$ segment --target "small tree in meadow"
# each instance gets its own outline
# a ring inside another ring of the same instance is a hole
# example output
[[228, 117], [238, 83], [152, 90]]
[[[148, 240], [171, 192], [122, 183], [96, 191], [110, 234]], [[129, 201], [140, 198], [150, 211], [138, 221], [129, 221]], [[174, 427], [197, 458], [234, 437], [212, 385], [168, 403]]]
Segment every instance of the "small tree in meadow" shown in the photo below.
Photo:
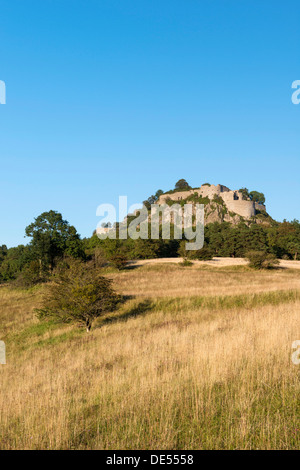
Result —
[[43, 302], [42, 308], [36, 310], [37, 316], [41, 319], [53, 319], [59, 322], [66, 323], [76, 323], [80, 325], [84, 325], [89, 333], [95, 319], [100, 317], [107, 313], [116, 309], [121, 300], [121, 296], [116, 294], [111, 285], [112, 281], [100, 275], [98, 271], [86, 264], [79, 261], [64, 262], [64, 264], [53, 277], [53, 281], [48, 286]]
[[193, 265], [193, 263], [188, 259], [190, 254], [190, 252], [186, 250], [186, 241], [181, 241], [177, 252], [180, 257], [182, 257], [182, 263], [179, 263], [183, 266], [188, 267]]

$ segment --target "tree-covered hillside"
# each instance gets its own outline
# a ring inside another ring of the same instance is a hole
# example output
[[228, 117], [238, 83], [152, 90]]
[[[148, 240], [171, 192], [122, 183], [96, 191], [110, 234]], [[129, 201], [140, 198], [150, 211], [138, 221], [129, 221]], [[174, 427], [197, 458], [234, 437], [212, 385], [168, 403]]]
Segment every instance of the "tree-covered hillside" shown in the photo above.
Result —
[[[22, 245], [8, 249], [4, 244], [0, 249], [0, 282], [14, 281], [23, 285], [31, 285], [47, 280], [59, 262], [64, 258], [76, 258], [99, 267], [109, 264], [119, 269], [124, 268], [128, 259], [145, 259], [182, 256], [197, 259], [210, 259], [215, 256], [220, 257], [245, 257], [248, 251], [256, 250], [272, 254], [279, 258], [300, 260], [300, 222], [296, 220], [279, 223], [267, 216], [263, 215], [251, 221], [241, 221], [235, 224], [227, 222], [220, 223], [216, 222], [207, 224], [205, 228], [205, 242], [202, 250], [185, 253], [184, 240], [174, 240], [171, 226], [171, 239], [147, 240], [142, 239], [132, 240], [108, 239], [100, 240], [95, 232], [90, 238], [81, 239], [75, 227], [69, 224], [59, 212], [50, 211], [42, 214], [34, 220], [32, 224], [25, 228], [25, 235], [31, 239], [27, 245]], [[242, 188], [246, 196], [260, 202], [266, 201], [264, 195], [255, 191], [249, 192], [247, 188]], [[163, 190], [159, 190], [145, 202], [149, 207], [163, 194]], [[187, 182], [182, 179], [175, 184], [175, 191], [191, 188]], [[133, 216], [128, 218], [127, 224], [132, 220]], [[216, 205], [219, 201], [213, 201]]]

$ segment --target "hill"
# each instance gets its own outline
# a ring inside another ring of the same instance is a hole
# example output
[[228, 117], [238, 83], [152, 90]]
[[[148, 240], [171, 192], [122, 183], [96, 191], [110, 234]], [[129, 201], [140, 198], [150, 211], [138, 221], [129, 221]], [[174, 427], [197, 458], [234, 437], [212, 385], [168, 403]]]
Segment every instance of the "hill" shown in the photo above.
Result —
[[[189, 203], [198, 204], [205, 204], [205, 224], [217, 222], [219, 223], [228, 222], [234, 225], [243, 222], [248, 224], [255, 223], [270, 225], [272, 221], [266, 210], [266, 206], [257, 197], [254, 199], [246, 188], [239, 190], [231, 190], [226, 186], [218, 184], [217, 186], [206, 183], [198, 188], [191, 189], [189, 186], [178, 188], [172, 191], [161, 194], [156, 202], [158, 204], [166, 204], [171, 205], [177, 203], [183, 205]], [[261, 196], [264, 202], [264, 195]]]
[[[145, 201], [145, 221], [151, 221], [151, 205], [161, 203], [170, 205], [192, 203], [204, 204], [205, 213], [204, 244], [203, 249], [190, 252], [189, 256], [195, 259], [205, 260], [214, 257], [245, 257], [249, 251], [262, 251], [281, 259], [300, 260], [300, 224], [298, 220], [277, 222], [267, 213], [264, 194], [256, 191], [250, 191], [246, 188], [232, 191], [227, 186], [204, 184], [198, 188], [191, 188], [185, 180], [179, 180], [173, 189], [166, 192], [159, 190]], [[136, 237], [118, 237], [119, 222], [115, 223], [116, 229], [116, 239], [99, 239], [95, 231], [91, 237], [82, 239], [75, 228], [56, 211], [51, 211], [40, 214], [24, 231], [31, 240], [27, 245], [9, 248], [4, 245], [0, 246], [0, 283], [15, 281], [22, 285], [32, 285], [47, 281], [53, 270], [66, 256], [94, 263], [96, 267], [111, 264], [121, 268], [131, 259], [171, 258], [185, 256], [183, 252], [186, 241], [184, 232], [181, 238], [175, 235], [174, 224], [170, 224], [170, 236], [163, 237], [162, 226], [158, 227], [158, 238], [152, 237], [151, 228], [148, 223], [146, 237], [140, 238], [138, 223], [136, 226]], [[125, 220], [127, 224], [126, 230], [131, 223], [136, 218], [136, 214], [130, 214]], [[106, 236], [111, 229], [112, 224], [107, 223], [101, 228]]]

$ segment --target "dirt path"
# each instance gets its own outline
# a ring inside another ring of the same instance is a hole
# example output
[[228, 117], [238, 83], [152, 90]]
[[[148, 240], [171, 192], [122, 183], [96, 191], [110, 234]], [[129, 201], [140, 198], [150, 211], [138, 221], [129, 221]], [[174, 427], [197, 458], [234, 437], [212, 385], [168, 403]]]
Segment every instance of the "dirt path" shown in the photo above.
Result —
[[[217, 267], [232, 266], [236, 266], [247, 265], [247, 261], [243, 258], [218, 257], [216, 257], [209, 261], [201, 261], [193, 260], [193, 263], [200, 265], [208, 265]], [[178, 263], [182, 262], [182, 258], [160, 258], [156, 259], [140, 260], [132, 261], [129, 263], [133, 265], [140, 266], [150, 264]], [[279, 260], [280, 262], [280, 267], [287, 268], [300, 269], [300, 261], [283, 260]]]

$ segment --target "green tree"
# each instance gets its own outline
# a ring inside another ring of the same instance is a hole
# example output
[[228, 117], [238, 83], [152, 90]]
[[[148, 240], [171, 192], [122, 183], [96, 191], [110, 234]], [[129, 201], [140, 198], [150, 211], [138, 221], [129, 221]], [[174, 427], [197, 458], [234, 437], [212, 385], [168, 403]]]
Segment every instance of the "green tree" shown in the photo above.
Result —
[[163, 190], [160, 189], [156, 191], [155, 196], [156, 200], [158, 200], [161, 195], [164, 194]]
[[160, 248], [160, 240], [151, 240], [138, 239], [134, 241], [133, 247], [130, 253], [131, 258], [136, 259], [148, 259], [157, 258]]
[[51, 211], [43, 213], [37, 217], [33, 223], [26, 227], [25, 232], [27, 237], [31, 237], [32, 239], [30, 244], [34, 253], [36, 259], [39, 261], [41, 269], [48, 269], [53, 270], [56, 258], [62, 258], [64, 254], [77, 258], [83, 257], [84, 255], [80, 238], [74, 226], [71, 226], [67, 221], [63, 219], [61, 214], [52, 210]]
[[264, 194], [256, 191], [252, 191], [249, 193], [250, 199], [254, 202], [258, 202], [260, 204], [264, 204], [265, 202], [265, 198]]
[[163, 190], [159, 189], [160, 190], [157, 190], [155, 194], [150, 196], [147, 200], [143, 201], [143, 205], [149, 210], [151, 209], [151, 205], [156, 203], [161, 195], [164, 194]]
[[34, 310], [40, 320], [53, 319], [58, 322], [65, 323], [75, 323], [86, 326], [87, 333], [89, 332], [95, 319], [100, 317], [107, 313], [116, 309], [122, 299], [112, 288], [112, 280], [106, 278], [100, 275], [98, 270], [78, 260], [74, 260], [63, 263], [63, 267], [58, 270], [52, 281], [47, 287], [47, 291], [44, 297], [42, 308]]
[[2, 245], [1, 247], [0, 245], [0, 265], [5, 258], [7, 254], [8, 250], [6, 245]]
[[180, 179], [180, 181], [179, 179], [175, 185], [175, 189], [180, 190], [184, 190], [189, 189], [191, 188], [185, 179]]
[[10, 281], [16, 279], [20, 275], [21, 271], [25, 269], [30, 263], [34, 258], [31, 247], [29, 246], [20, 245], [17, 247], [13, 247], [8, 249], [5, 256], [0, 264], [0, 281]]
[[250, 197], [249, 191], [248, 188], [242, 188], [238, 190], [240, 191], [239, 192], [243, 193], [242, 194], [243, 199], [246, 200]]
[[294, 239], [287, 243], [287, 250], [290, 255], [293, 256], [294, 260], [297, 260], [300, 252], [300, 242], [298, 238], [298, 240]]

